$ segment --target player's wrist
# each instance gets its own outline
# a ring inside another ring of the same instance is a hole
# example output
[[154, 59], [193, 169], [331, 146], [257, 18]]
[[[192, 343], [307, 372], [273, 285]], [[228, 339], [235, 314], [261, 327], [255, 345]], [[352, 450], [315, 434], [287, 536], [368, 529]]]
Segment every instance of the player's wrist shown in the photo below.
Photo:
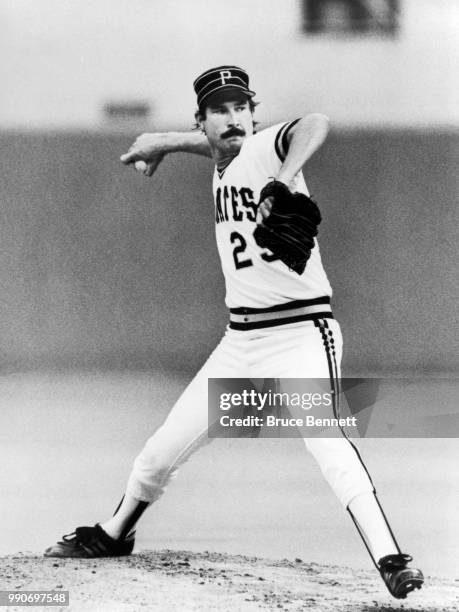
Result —
[[289, 190], [291, 190], [291, 186], [293, 179], [289, 174], [285, 174], [281, 172], [280, 172], [276, 178], [275, 176], [275, 180], [286, 185]]
[[181, 132], [158, 132], [145, 135], [145, 151], [148, 156], [166, 155], [166, 154], [183, 151], [186, 144], [186, 140]]

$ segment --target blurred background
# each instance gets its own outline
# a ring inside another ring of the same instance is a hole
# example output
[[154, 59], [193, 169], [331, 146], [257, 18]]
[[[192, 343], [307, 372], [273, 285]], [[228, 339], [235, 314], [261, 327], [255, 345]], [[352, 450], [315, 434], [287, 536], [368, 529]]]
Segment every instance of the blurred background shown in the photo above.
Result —
[[453, 306], [458, 287], [455, 260], [457, 240], [456, 214], [459, 108], [458, 92], [459, 2], [423, 0], [232, 0], [99, 0], [95, 2], [60, 0], [1, 0], [0, 9], [1, 83], [0, 109], [1, 219], [1, 358], [6, 367], [66, 366], [195, 368], [217, 341], [227, 317], [223, 305], [223, 284], [213, 237], [210, 160], [177, 155], [169, 158], [152, 181], [121, 166], [118, 160], [141, 130], [191, 129], [195, 107], [192, 80], [210, 66], [233, 62], [246, 68], [260, 103], [256, 115], [261, 127], [316, 111], [329, 114], [333, 130], [327, 143], [305, 170], [309, 187], [322, 206], [326, 221], [320, 232], [323, 256], [337, 296], [335, 307], [348, 339], [345, 366], [350, 374], [390, 372], [449, 373], [457, 369], [458, 348], [450, 329], [458, 320]]
[[[0, 170], [0, 337], [2, 446], [4, 471], [1, 476], [5, 551], [48, 545], [75, 521], [102, 519], [108, 502], [115, 507], [134, 455], [217, 342], [225, 326], [224, 288], [214, 239], [210, 160], [178, 154], [168, 157], [151, 180], [120, 165], [119, 158], [141, 131], [192, 129], [195, 104], [192, 82], [205, 68], [232, 62], [246, 68], [260, 104], [255, 113], [261, 127], [316, 111], [330, 115], [332, 130], [326, 143], [305, 168], [306, 179], [324, 214], [320, 237], [323, 260], [335, 291], [334, 310], [342, 325], [345, 339], [344, 374], [404, 379], [448, 379], [448, 395], [457, 369], [457, 218], [459, 118], [459, 0], [121, 0], [0, 0]], [[295, 441], [275, 440], [243, 447], [236, 441], [219, 441], [183, 469], [185, 475], [145, 529], [143, 542], [155, 547], [165, 532], [173, 535], [166, 545], [294, 555], [297, 538], [282, 531], [270, 548], [260, 544], [273, 516], [259, 517], [279, 490], [284, 504], [305, 474]], [[457, 535], [457, 444], [435, 441], [386, 442], [365, 440], [397, 523], [412, 543], [421, 528], [427, 535], [423, 551], [431, 572], [439, 566], [451, 572], [453, 533]], [[333, 518], [326, 523], [333, 536], [310, 545], [309, 558], [351, 561], [341, 523]], [[306, 514], [314, 524], [319, 501], [331, 495], [308, 464], [309, 507], [288, 504], [289, 524], [300, 526]], [[253, 476], [261, 511], [245, 522], [255, 502], [247, 462], [260, 466], [272, 452], [272, 444], [277, 446], [277, 464]], [[227, 538], [209, 515], [209, 498], [234, 531]], [[228, 488], [215, 490], [215, 471], [223, 471]], [[234, 508], [233, 494], [245, 477], [240, 506]], [[402, 509], [411, 503], [420, 512], [414, 519], [406, 518]], [[427, 388], [420, 385], [407, 401], [422, 401]], [[424, 515], [434, 490], [439, 506]], [[29, 509], [32, 498], [39, 509], [32, 524]], [[442, 386], [435, 386], [435, 398], [442, 402]], [[347, 526], [355, 551], [361, 547]], [[15, 526], [5, 518], [15, 512]]]

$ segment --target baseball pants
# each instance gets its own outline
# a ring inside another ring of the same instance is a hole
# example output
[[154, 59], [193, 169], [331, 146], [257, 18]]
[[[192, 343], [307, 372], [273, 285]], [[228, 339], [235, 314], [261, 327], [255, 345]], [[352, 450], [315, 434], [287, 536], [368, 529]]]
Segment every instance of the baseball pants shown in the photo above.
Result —
[[[208, 378], [314, 378], [333, 379], [339, 377], [342, 352], [342, 336], [338, 322], [332, 317], [257, 329], [240, 331], [228, 327], [224, 336], [216, 348], [177, 401], [165, 421], [148, 441], [136, 459], [128, 483], [127, 492], [139, 500], [152, 503], [161, 496], [181, 465], [198, 449], [213, 440], [208, 435]], [[344, 507], [360, 494], [374, 491], [373, 485], [355, 445], [344, 436], [329, 438], [312, 437], [303, 439], [307, 449], [314, 457], [327, 481]]]

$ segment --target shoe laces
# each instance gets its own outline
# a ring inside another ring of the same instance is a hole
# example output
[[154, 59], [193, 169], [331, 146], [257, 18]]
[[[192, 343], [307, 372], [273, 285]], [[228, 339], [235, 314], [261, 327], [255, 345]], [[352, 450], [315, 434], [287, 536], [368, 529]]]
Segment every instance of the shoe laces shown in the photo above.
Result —
[[388, 555], [380, 561], [380, 569], [383, 571], [391, 571], [399, 569], [404, 569], [408, 563], [414, 559], [410, 555], [401, 553], [397, 554]]
[[75, 540], [83, 543], [87, 543], [94, 539], [94, 527], [77, 527], [73, 533], [67, 534], [62, 537], [65, 542], [71, 542]]

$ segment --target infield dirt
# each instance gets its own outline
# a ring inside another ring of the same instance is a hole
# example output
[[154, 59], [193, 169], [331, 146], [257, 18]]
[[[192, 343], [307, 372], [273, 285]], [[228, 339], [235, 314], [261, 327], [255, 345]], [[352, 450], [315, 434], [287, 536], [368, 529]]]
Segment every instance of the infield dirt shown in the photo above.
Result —
[[[70, 607], [51, 609], [57, 610], [101, 612], [136, 612], [142, 610], [158, 612], [249, 612], [257, 610], [273, 611], [352, 612], [390, 612], [398, 610], [405, 612], [451, 612], [459, 610], [459, 580], [427, 577], [425, 588], [412, 594], [405, 600], [394, 600], [387, 592], [376, 571], [357, 570], [346, 567], [309, 563], [300, 559], [275, 561], [261, 558], [217, 553], [162, 550], [139, 552], [129, 557], [117, 559], [83, 560], [45, 558], [22, 553], [1, 558], [1, 589], [14, 591], [47, 590], [69, 591]], [[9, 607], [8, 610], [23, 610], [23, 607]]]

